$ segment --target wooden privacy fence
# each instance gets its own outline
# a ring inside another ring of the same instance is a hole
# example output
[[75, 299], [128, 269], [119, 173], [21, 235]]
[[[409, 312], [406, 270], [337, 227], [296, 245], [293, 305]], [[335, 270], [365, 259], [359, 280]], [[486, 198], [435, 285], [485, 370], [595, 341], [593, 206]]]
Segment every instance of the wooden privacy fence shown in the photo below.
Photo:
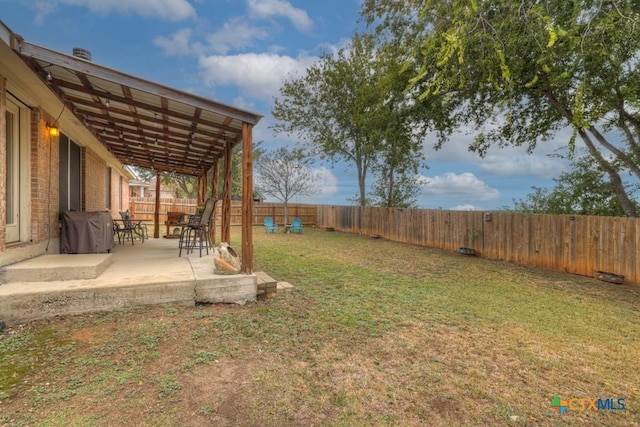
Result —
[[[174, 199], [168, 198], [160, 200], [160, 225], [161, 235], [164, 233], [163, 228], [167, 218], [167, 212], [175, 212], [196, 213], [197, 203], [195, 199]], [[253, 225], [263, 225], [265, 217], [271, 216], [277, 224], [284, 224], [284, 206], [280, 203], [270, 203], [254, 202], [253, 211]], [[154, 223], [155, 198], [147, 198], [131, 197], [129, 210], [133, 214], [134, 218], [142, 220], [151, 227]], [[310, 226], [315, 225], [316, 219], [317, 205], [295, 204], [288, 204], [288, 223], [294, 217], [299, 217], [304, 225]], [[240, 201], [232, 201], [231, 206], [231, 225], [241, 225], [241, 217], [242, 209]], [[217, 203], [216, 208], [216, 215], [220, 219], [221, 209], [221, 203]], [[218, 219], [216, 223], [220, 224], [220, 220]]]
[[458, 251], [460, 247], [472, 248], [482, 257], [503, 260], [520, 264], [593, 277], [595, 271], [602, 271], [624, 276], [627, 283], [640, 284], [640, 262], [637, 251], [640, 247], [640, 218], [531, 214], [509, 212], [485, 212], [382, 208], [347, 206], [318, 206], [317, 227], [332, 227], [336, 230], [367, 235], [377, 235], [390, 240], [453, 251]]

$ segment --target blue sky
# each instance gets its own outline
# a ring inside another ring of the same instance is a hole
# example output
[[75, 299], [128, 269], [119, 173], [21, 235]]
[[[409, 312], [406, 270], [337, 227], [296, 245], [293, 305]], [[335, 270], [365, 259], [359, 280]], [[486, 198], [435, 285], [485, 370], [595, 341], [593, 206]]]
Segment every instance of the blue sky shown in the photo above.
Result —
[[[10, 29], [30, 42], [70, 54], [75, 46], [90, 50], [94, 62], [149, 80], [259, 113], [265, 116], [254, 130], [254, 139], [268, 149], [295, 142], [272, 134], [270, 127], [273, 123], [271, 112], [272, 102], [286, 76], [300, 74], [322, 54], [332, 52], [343, 46], [358, 27], [360, 0], [20, 0], [0, 0], [0, 18]], [[531, 156], [521, 148], [492, 149], [483, 160], [466, 149], [474, 134], [461, 129], [438, 152], [431, 148], [435, 140], [428, 137], [425, 143], [426, 161], [429, 167], [419, 172], [426, 179], [418, 200], [419, 208], [492, 210], [501, 209], [531, 192], [531, 186], [549, 187], [566, 166], [561, 160], [548, 156], [567, 146], [568, 133], [559, 133], [557, 140], [541, 144]], [[316, 195], [298, 198], [294, 201], [327, 204], [350, 204], [349, 199], [355, 196], [358, 188], [354, 170], [345, 164], [325, 165], [317, 164], [321, 177]]]

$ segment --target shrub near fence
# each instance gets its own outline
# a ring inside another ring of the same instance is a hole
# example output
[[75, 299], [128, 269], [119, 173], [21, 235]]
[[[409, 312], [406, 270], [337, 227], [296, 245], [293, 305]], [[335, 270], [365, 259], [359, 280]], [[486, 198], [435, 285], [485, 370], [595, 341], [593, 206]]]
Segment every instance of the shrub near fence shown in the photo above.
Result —
[[336, 230], [367, 235], [377, 235], [391, 240], [446, 250], [457, 251], [462, 247], [472, 248], [483, 257], [592, 277], [597, 270], [625, 276], [625, 282], [640, 284], [640, 262], [637, 251], [640, 247], [640, 218], [527, 214], [508, 212], [489, 212], [403, 209], [344, 206], [318, 206], [317, 227], [332, 227]]

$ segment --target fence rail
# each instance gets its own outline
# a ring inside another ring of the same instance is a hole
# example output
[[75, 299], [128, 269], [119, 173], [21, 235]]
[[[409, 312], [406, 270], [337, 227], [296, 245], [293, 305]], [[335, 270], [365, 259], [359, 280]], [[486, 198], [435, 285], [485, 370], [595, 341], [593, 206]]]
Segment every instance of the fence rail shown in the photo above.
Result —
[[[167, 219], [167, 212], [183, 212], [188, 214], [196, 212], [197, 204], [196, 199], [176, 199], [169, 198], [160, 200], [160, 210], [159, 214], [161, 230]], [[284, 206], [280, 203], [271, 203], [255, 202], [253, 210], [253, 225], [263, 225], [265, 217], [271, 216], [277, 224], [284, 224]], [[155, 198], [147, 198], [131, 197], [129, 210], [136, 219], [144, 220], [149, 226], [154, 225]], [[293, 217], [299, 217], [304, 225], [311, 226], [316, 224], [317, 209], [317, 205], [295, 204], [288, 204], [287, 212], [289, 223]], [[231, 225], [241, 225], [242, 209], [240, 201], [232, 201], [231, 206]], [[221, 211], [221, 205], [219, 202], [216, 207], [216, 214], [219, 218]]]
[[483, 257], [592, 277], [597, 270], [624, 276], [627, 283], [640, 284], [638, 249], [640, 249], [640, 218], [529, 214], [506, 212], [489, 212], [401, 209], [343, 206], [318, 206], [317, 227], [332, 227], [337, 230], [368, 235], [377, 235], [395, 241], [455, 251], [462, 247], [472, 248]]

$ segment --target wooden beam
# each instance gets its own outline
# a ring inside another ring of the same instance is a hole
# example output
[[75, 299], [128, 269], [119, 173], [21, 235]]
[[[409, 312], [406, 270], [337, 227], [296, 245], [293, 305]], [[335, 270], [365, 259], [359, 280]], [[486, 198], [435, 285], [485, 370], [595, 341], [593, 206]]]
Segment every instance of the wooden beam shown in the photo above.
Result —
[[242, 242], [241, 271], [248, 274], [252, 272], [253, 245], [252, 238], [252, 232], [253, 222], [252, 218], [253, 212], [253, 163], [252, 140], [252, 130], [253, 126], [245, 122], [242, 127], [243, 152], [242, 171], [242, 186], [243, 190], [242, 207], [242, 219], [241, 223], [242, 231]]
[[201, 182], [202, 186], [201, 191], [201, 197], [204, 204], [208, 198], [208, 185], [207, 172], [207, 168], [205, 167], [201, 176]]
[[221, 241], [229, 243], [230, 239], [231, 210], [232, 174], [232, 154], [233, 144], [228, 143], [225, 152], [225, 177], [222, 202], [221, 235]]
[[[212, 174], [211, 189], [211, 197], [217, 200], [218, 196], [219, 174], [219, 161], [216, 157], [214, 160]], [[211, 241], [215, 246], [216, 240], [216, 216], [214, 210], [214, 214], [212, 217], [211, 227], [210, 234]], [[216, 203], [216, 211], [217, 209], [218, 203]]]
[[216, 199], [218, 198], [219, 186], [219, 158], [215, 158], [213, 164], [212, 181], [211, 186], [212, 184], [211, 197], [212, 197]]
[[156, 196], [155, 200], [154, 219], [154, 238], [159, 238], [159, 231], [160, 223], [159, 225], [160, 203], [160, 197], [161, 177], [161, 173], [158, 169], [156, 176]]

